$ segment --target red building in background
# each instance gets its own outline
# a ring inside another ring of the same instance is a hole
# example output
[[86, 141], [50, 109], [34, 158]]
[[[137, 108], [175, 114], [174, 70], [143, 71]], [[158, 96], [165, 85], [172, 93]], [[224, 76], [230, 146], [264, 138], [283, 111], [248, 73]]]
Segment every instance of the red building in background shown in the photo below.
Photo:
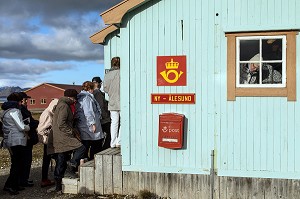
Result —
[[74, 89], [78, 91], [78, 93], [81, 91], [82, 87], [81, 85], [72, 85], [58, 84], [48, 83], [44, 83], [39, 85], [25, 91], [26, 94], [31, 97], [28, 101], [28, 109], [31, 111], [42, 111], [46, 108], [47, 108], [52, 99], [57, 98], [59, 98], [63, 96], [66, 89]]

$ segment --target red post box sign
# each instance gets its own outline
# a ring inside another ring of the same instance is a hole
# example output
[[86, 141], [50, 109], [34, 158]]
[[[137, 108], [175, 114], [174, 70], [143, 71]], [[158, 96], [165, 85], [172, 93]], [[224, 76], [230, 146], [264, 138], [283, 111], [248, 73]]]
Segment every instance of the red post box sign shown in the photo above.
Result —
[[173, 113], [164, 113], [159, 115], [159, 131], [158, 146], [166, 148], [175, 149], [179, 149], [183, 147], [183, 138], [184, 124], [184, 120], [185, 116], [183, 114]]

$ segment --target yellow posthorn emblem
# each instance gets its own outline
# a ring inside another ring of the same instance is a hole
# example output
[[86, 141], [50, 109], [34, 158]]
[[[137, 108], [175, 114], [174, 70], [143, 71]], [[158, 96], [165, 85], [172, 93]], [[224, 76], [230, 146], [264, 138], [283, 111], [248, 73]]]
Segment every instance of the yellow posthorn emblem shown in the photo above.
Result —
[[178, 55], [176, 56], [157, 56], [157, 70], [156, 74], [157, 80], [157, 86], [186, 86], [187, 80], [186, 58], [186, 56], [184, 55]]
[[[165, 65], [167, 70], [165, 70], [159, 73], [161, 74], [161, 75], [164, 79], [166, 81], [169, 83], [173, 83], [177, 82], [180, 77], [183, 73], [183, 71], [178, 72], [177, 70], [179, 66], [179, 62], [174, 62], [172, 58], [170, 62], [166, 62]], [[172, 79], [169, 78], [170, 74], [174, 73], [172, 74], [174, 74], [174, 78]]]

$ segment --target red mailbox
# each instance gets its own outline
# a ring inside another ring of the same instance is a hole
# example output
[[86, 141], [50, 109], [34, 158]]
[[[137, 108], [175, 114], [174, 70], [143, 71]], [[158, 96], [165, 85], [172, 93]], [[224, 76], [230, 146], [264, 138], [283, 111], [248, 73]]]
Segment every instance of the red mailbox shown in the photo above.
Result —
[[179, 149], [183, 147], [183, 138], [184, 124], [184, 120], [185, 116], [183, 114], [173, 113], [164, 113], [159, 115], [159, 133], [158, 146], [173, 149]]

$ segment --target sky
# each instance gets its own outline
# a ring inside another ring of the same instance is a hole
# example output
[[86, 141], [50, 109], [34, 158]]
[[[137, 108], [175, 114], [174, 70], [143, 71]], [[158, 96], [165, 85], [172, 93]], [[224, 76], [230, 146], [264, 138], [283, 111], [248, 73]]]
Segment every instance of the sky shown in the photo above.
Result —
[[103, 46], [98, 44], [94, 44], [90, 41], [89, 37], [100, 30], [105, 27], [100, 14], [106, 10], [122, 1], [120, 0], [0, 0], [0, 87], [7, 86], [18, 86], [22, 88], [26, 88], [36, 86], [42, 83], [76, 84], [80, 85], [85, 81], [91, 81], [92, 77], [97, 76], [103, 77], [104, 72], [103, 59]]

